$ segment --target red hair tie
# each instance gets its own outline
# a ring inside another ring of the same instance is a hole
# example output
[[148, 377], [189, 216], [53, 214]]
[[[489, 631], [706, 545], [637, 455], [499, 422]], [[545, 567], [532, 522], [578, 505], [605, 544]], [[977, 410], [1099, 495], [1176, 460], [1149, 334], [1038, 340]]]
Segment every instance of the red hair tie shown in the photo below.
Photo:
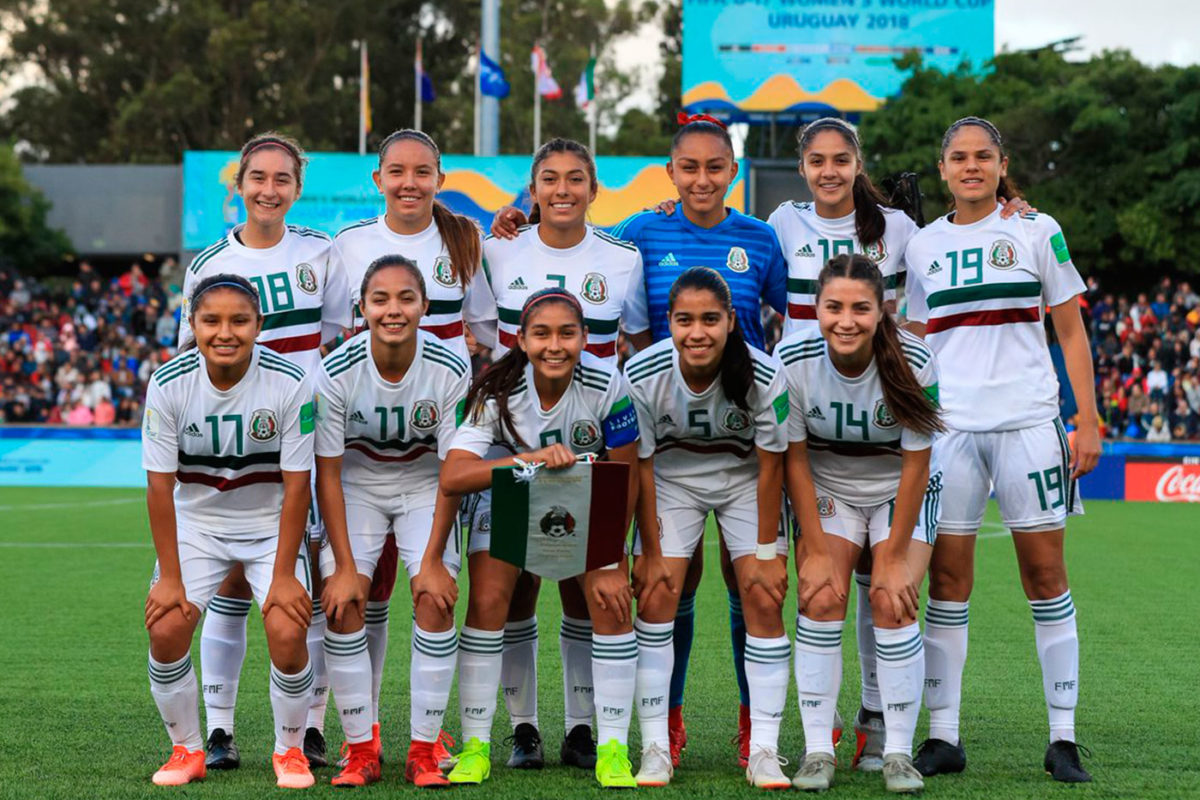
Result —
[[677, 113], [677, 123], [682, 127], [695, 122], [707, 122], [715, 125], [726, 131], [728, 126], [718, 119], [707, 114], [699, 114], [689, 115], [682, 111]]

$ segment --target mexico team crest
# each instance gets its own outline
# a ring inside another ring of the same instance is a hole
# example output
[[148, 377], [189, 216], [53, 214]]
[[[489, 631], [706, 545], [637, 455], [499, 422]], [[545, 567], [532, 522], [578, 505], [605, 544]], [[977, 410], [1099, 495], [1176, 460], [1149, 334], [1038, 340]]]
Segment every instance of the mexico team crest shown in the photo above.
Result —
[[428, 430], [433, 428], [438, 424], [439, 416], [437, 405], [432, 400], [420, 400], [414, 404], [410, 417], [410, 423], [413, 428], [424, 430]]
[[749, 269], [749, 260], [745, 249], [739, 246], [735, 246], [730, 249], [727, 257], [727, 266], [732, 272], [743, 273]]
[[831, 518], [835, 516], [835, 503], [833, 497], [823, 496], [819, 496], [817, 499], [818, 512], [820, 517], [825, 518]]
[[722, 420], [722, 424], [725, 429], [734, 432], [744, 431], [750, 427], [751, 423], [749, 415], [742, 409], [732, 406], [726, 409]]
[[882, 238], [875, 242], [867, 245], [863, 249], [863, 254], [869, 258], [877, 265], [881, 264], [887, 257], [887, 251]]
[[596, 425], [591, 420], [578, 420], [572, 424], [570, 436], [572, 446], [581, 450], [593, 448], [600, 440], [600, 433]]
[[439, 256], [434, 260], [433, 271], [433, 276], [435, 281], [439, 284], [446, 287], [454, 287], [456, 282], [454, 273], [450, 259], [446, 256]]
[[316, 293], [319, 287], [315, 270], [309, 263], [302, 263], [296, 266], [296, 282], [299, 289], [307, 294], [311, 295]]
[[581, 286], [581, 295], [584, 300], [594, 304], [603, 304], [608, 298], [608, 294], [606, 280], [602, 274], [595, 272], [589, 272], [585, 276]]
[[252, 440], [261, 443], [267, 442], [275, 438], [278, 434], [278, 424], [274, 412], [269, 409], [258, 409], [253, 412], [249, 421], [248, 434]]
[[994, 241], [990, 250], [988, 263], [996, 269], [1005, 270], [1012, 269], [1017, 263], [1017, 255], [1015, 247], [1011, 241], [1004, 239]]
[[882, 398], [876, 401], [873, 413], [873, 419], [876, 425], [881, 428], [890, 428], [896, 426], [897, 422], [886, 405]]
[[555, 504], [542, 517], [539, 522], [539, 529], [546, 535], [553, 538], [561, 538], [573, 534], [576, 528], [576, 521], [567, 508]]

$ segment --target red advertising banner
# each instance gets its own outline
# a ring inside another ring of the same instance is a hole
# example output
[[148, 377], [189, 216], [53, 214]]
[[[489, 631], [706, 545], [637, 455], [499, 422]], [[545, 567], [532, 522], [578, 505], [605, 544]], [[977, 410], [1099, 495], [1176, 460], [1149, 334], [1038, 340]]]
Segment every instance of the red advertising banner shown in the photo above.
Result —
[[1128, 457], [1125, 466], [1125, 500], [1130, 501], [1178, 502], [1200, 502], [1200, 459], [1186, 458], [1151, 460], [1136, 460]]

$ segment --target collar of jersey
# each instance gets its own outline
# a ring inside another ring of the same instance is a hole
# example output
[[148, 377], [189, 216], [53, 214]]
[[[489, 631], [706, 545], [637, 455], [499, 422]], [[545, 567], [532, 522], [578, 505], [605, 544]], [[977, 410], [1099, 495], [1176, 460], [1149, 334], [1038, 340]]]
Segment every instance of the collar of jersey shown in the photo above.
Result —
[[535, 224], [521, 234], [529, 237], [534, 246], [539, 252], [552, 258], [567, 259], [578, 257], [589, 245], [593, 230], [591, 225], [586, 226], [585, 236], [577, 245], [567, 248], [555, 248], [548, 245], [541, 239], [538, 231], [540, 226]]
[[562, 407], [574, 385], [574, 370], [572, 370], [572, 380], [556, 404], [546, 411], [542, 409], [534, 378], [534, 370], [531, 362], [526, 363], [524, 373], [529, 397], [532, 402], [533, 408], [540, 418], [549, 418]]
[[828, 342], [826, 339], [823, 360], [828, 371], [834, 378], [841, 383], [848, 385], [860, 385], [874, 378], [877, 372], [876, 358], [874, 356], [866, 369], [858, 377], [849, 377], [840, 372], [833, 363], [830, 353]]
[[203, 354], [198, 354], [201, 363], [200, 378], [206, 390], [219, 398], [228, 398], [236, 396], [250, 381], [259, 366], [260, 356], [262, 345], [256, 344], [253, 347], [251, 363], [247, 371], [239, 381], [228, 390], [219, 390], [212, 383], [207, 371], [207, 364]]
[[375, 362], [369, 334], [366, 342], [368, 357], [366, 361], [368, 365], [368, 370], [374, 381], [382, 388], [393, 390], [405, 386], [421, 358], [424, 347], [422, 332], [417, 329], [417, 344], [413, 359], [404, 375], [399, 382], [391, 382], [383, 378]]
[[990, 225], [999, 218], [1002, 207], [998, 203], [996, 208], [985, 217], [973, 223], [967, 224], [959, 224], [952, 222], [950, 213], [942, 218], [949, 230], [960, 233], [971, 232]]
[[380, 214], [377, 219], [377, 225], [381, 234], [390, 239], [408, 244], [417, 244], [421, 243], [437, 234], [437, 229], [436, 222], [432, 219], [427, 227], [418, 233], [412, 234], [403, 234], [395, 232], [388, 226], [385, 218], [387, 214]]
[[840, 232], [847, 230], [853, 231], [855, 223], [856, 215], [855, 211], [851, 211], [851, 213], [839, 218], [830, 218], [821, 216], [817, 213], [815, 202], [812, 206], [812, 217], [816, 222], [816, 226], [823, 230]]
[[709, 234], [720, 230], [724, 227], [732, 225], [739, 212], [735, 209], [725, 206], [726, 216], [716, 225], [710, 228], [704, 228], [699, 226], [692, 222], [687, 217], [683, 210], [682, 203], [671, 217], [678, 217], [678, 224], [685, 229], [689, 230], [699, 237], [703, 237]]
[[700, 393], [694, 392], [688, 385], [682, 373], [679, 360], [679, 351], [677, 347], [672, 347], [672, 369], [674, 378], [679, 387], [691, 398], [705, 398], [710, 396], [715, 391], [719, 390], [721, 381], [719, 372], [710, 385]]
[[234, 234], [241, 231], [245, 226], [243, 222], [230, 231], [226, 236], [232, 250], [243, 257], [257, 259], [265, 259], [277, 257], [279, 253], [284, 250], [291, 235], [291, 230], [285, 226], [285, 231], [279, 242], [269, 248], [250, 248], [239, 241]]

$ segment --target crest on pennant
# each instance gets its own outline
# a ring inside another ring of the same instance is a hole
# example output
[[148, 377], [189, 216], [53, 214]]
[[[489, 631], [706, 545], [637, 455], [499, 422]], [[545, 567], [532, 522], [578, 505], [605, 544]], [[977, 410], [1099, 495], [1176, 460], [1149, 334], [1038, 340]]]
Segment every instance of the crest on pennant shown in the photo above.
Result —
[[542, 533], [552, 538], [561, 538], [575, 533], [576, 520], [564, 506], [554, 505], [542, 516], [539, 522], [539, 527]]

